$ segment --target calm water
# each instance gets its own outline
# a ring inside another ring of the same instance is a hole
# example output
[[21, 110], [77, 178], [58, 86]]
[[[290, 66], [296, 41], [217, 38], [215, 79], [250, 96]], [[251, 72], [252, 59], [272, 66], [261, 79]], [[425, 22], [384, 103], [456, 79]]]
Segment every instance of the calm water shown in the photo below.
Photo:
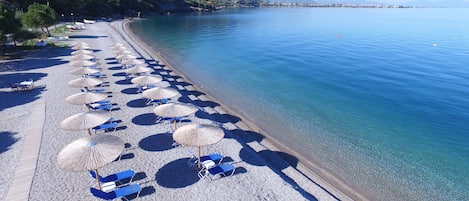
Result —
[[264, 130], [312, 161], [329, 170], [373, 199], [388, 200], [469, 200], [469, 9], [353, 9], [323, 8], [264, 8], [250, 9], [226, 10], [212, 14], [194, 14], [162, 16], [134, 23], [131, 29], [140, 34], [182, 72], [212, 95], [255, 122]]

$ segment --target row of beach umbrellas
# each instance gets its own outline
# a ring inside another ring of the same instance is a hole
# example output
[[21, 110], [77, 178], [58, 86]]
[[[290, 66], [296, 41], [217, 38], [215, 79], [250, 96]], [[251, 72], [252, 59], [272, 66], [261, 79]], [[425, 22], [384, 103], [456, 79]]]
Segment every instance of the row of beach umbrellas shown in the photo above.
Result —
[[[91, 112], [89, 111], [76, 114], [66, 118], [60, 123], [60, 127], [65, 130], [77, 131], [82, 130], [88, 130], [89, 136], [77, 139], [63, 148], [57, 158], [59, 167], [71, 171], [83, 171], [94, 170], [99, 179], [98, 169], [115, 160], [122, 152], [125, 145], [123, 140], [117, 136], [107, 135], [91, 135], [91, 129], [96, 126], [103, 124], [111, 118], [109, 112]], [[71, 52], [71, 61], [69, 65], [77, 68], [70, 71], [71, 74], [80, 75], [87, 75], [100, 72], [99, 70], [88, 67], [98, 65], [93, 61], [95, 57], [88, 44], [84, 43], [77, 43], [71, 48], [77, 51]], [[68, 96], [65, 100], [68, 104], [84, 105], [103, 100], [107, 98], [106, 94], [90, 92], [82, 92]], [[101, 79], [86, 77], [87, 76], [67, 82], [69, 86], [82, 88], [96, 86], [104, 82]], [[101, 189], [100, 181], [97, 178], [98, 187]]]
[[[108, 164], [116, 159], [122, 152], [124, 148], [124, 142], [121, 138], [111, 135], [91, 135], [91, 128], [103, 124], [111, 118], [109, 112], [90, 112], [88, 111], [72, 115], [61, 122], [60, 127], [65, 130], [88, 130], [89, 136], [78, 139], [64, 147], [58, 155], [58, 163], [61, 168], [72, 171], [83, 171], [94, 170], [99, 179], [98, 169]], [[224, 131], [218, 126], [203, 124], [189, 124], [176, 129], [173, 134], [173, 137], [176, 142], [183, 145], [198, 147], [198, 166], [200, 170], [200, 147], [210, 145], [219, 142], [224, 136]], [[72, 57], [75, 61], [69, 64], [80, 68], [70, 71], [70, 73], [78, 75], [91, 74], [99, 72], [99, 70], [86, 67], [97, 65], [88, 60], [95, 59], [90, 54], [88, 44], [83, 43], [79, 43], [73, 46], [76, 51], [72, 52]], [[168, 118], [172, 118], [188, 116], [194, 114], [198, 109], [193, 105], [177, 103], [168, 103], [156, 107], [152, 110], [157, 116]], [[153, 70], [136, 62], [129, 61], [138, 61], [130, 52], [120, 45], [110, 47], [119, 53], [118, 57], [124, 65], [137, 65], [124, 71], [128, 74], [134, 74], [147, 73]], [[65, 99], [67, 103], [79, 105], [92, 103], [103, 100], [108, 97], [104, 94], [91, 92], [81, 92], [70, 96]], [[160, 99], [173, 98], [179, 94], [175, 89], [163, 87], [157, 87], [143, 91], [142, 96], [149, 99]], [[87, 87], [99, 85], [103, 82], [99, 79], [84, 77], [69, 82], [68, 85], [74, 87]], [[143, 75], [132, 79], [131, 82], [140, 86], [157, 83], [163, 80], [160, 76]], [[99, 188], [102, 188], [98, 178], [97, 179]]]
[[[153, 109], [153, 113], [164, 118], [174, 118], [174, 130], [173, 137], [176, 142], [182, 145], [198, 147], [198, 167], [200, 170], [200, 147], [210, 145], [219, 142], [224, 136], [224, 131], [220, 127], [211, 125], [201, 124], [189, 124], [176, 129], [176, 118], [181, 117], [189, 116], [195, 113], [199, 109], [192, 105], [177, 103], [168, 103], [157, 106]], [[129, 68], [123, 71], [128, 74], [138, 74], [151, 72], [153, 69], [141, 65], [141, 63], [123, 45], [117, 44], [112, 47], [118, 55], [116, 58], [120, 60], [123, 65], [137, 65], [134, 67]], [[142, 92], [142, 97], [152, 100], [171, 99], [179, 94], [175, 89], [167, 87], [156, 87], [154, 88], [148, 89]], [[143, 75], [132, 79], [131, 82], [140, 86], [157, 83], [163, 80], [161, 77]]]

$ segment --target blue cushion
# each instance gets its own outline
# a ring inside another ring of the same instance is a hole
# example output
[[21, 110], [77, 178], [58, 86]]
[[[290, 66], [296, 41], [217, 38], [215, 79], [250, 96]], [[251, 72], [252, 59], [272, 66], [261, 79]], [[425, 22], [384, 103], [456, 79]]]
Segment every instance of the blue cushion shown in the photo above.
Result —
[[115, 193], [116, 198], [121, 197], [127, 196], [132, 194], [137, 193], [141, 190], [141, 188], [139, 184], [135, 184], [127, 186], [126, 186], [122, 188], [115, 189], [113, 192]]
[[128, 170], [107, 176], [106, 177], [101, 179], [102, 182], [107, 182], [123, 180], [124, 179], [133, 177], [135, 174], [136, 173], [132, 170]]
[[223, 156], [219, 154], [209, 154], [211, 155], [204, 156], [203, 155], [200, 159], [201, 162], [205, 161], [210, 160], [214, 161], [216, 163], [220, 162]]
[[208, 170], [210, 174], [215, 175], [223, 173], [223, 174], [227, 172], [232, 171], [234, 170], [234, 166], [232, 164], [224, 163], [226, 164], [221, 164], [209, 169]]
[[102, 199], [107, 200], [111, 200], [115, 198], [116, 198], [116, 194], [113, 192], [111, 192], [107, 193], [95, 188], [91, 187], [90, 190], [91, 194]]

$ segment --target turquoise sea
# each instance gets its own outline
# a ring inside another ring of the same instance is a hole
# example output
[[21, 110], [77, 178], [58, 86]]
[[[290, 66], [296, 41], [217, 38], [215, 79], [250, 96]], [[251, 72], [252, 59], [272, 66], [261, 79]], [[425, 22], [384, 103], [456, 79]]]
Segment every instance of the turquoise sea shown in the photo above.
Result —
[[255, 122], [260, 128], [313, 162], [328, 170], [373, 200], [469, 200], [469, 9], [429, 9], [293, 8], [258, 8], [254, 9], [227, 9], [214, 13], [192, 14], [175, 14], [154, 17], [132, 23], [131, 28], [198, 86], [242, 115]]

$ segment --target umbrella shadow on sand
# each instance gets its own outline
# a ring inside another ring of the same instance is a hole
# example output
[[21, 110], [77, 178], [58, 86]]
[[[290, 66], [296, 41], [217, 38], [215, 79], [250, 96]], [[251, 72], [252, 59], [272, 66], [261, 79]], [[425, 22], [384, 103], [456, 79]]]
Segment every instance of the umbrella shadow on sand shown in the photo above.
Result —
[[147, 103], [147, 100], [144, 98], [137, 98], [139, 99], [135, 99], [130, 101], [126, 104], [128, 107], [137, 108], [141, 108], [149, 106], [145, 103]]
[[14, 136], [18, 133], [15, 133], [7, 131], [2, 131], [4, 132], [0, 132], [0, 154], [9, 150], [12, 145], [19, 141], [19, 138], [18, 138]]
[[157, 171], [155, 175], [155, 179], [158, 184], [163, 187], [170, 188], [183, 188], [193, 184], [200, 180], [200, 179], [197, 175], [196, 169], [190, 168], [188, 167], [187, 162], [190, 158], [182, 158], [171, 162], [165, 165]]
[[46, 90], [46, 86], [37, 86], [33, 89], [28, 91], [0, 91], [0, 111], [4, 110], [5, 109], [29, 103], [34, 101], [40, 98], [40, 94], [42, 94], [42, 92]]
[[196, 117], [203, 119], [207, 119], [211, 120], [215, 122], [222, 123], [236, 123], [242, 120], [238, 117], [230, 114], [223, 114], [217, 113], [209, 114], [206, 112], [198, 110], [195, 114]]
[[[308, 192], [295, 182], [296, 181], [281, 171], [282, 170], [292, 166], [295, 170], [299, 160], [295, 157], [287, 153], [278, 151], [264, 150], [257, 152], [250, 148], [245, 147], [241, 149], [239, 154], [242, 160], [245, 162], [255, 166], [266, 166], [270, 168], [282, 178], [286, 182], [294, 186], [297, 191], [303, 195], [306, 199], [311, 200], [316, 200], [318, 199]], [[311, 180], [310, 181], [314, 183], [322, 188], [319, 184]], [[323, 190], [328, 192], [324, 187]]]
[[115, 82], [116, 84], [123, 85], [131, 85], [132, 84], [130, 80], [131, 79], [121, 79], [123, 80], [119, 80]]
[[153, 113], [146, 113], [133, 117], [131, 122], [137, 125], [148, 126], [157, 124], [156, 121], [156, 115]]
[[170, 133], [161, 133], [157, 134], [151, 135], [142, 139], [139, 143], [139, 147], [144, 150], [154, 152], [159, 151], [163, 151], [168, 150], [173, 148], [173, 140]]
[[136, 87], [130, 87], [132, 88], [128, 88], [121, 90], [121, 93], [128, 94], [138, 94], [139, 92], [138, 93], [138, 88]]

